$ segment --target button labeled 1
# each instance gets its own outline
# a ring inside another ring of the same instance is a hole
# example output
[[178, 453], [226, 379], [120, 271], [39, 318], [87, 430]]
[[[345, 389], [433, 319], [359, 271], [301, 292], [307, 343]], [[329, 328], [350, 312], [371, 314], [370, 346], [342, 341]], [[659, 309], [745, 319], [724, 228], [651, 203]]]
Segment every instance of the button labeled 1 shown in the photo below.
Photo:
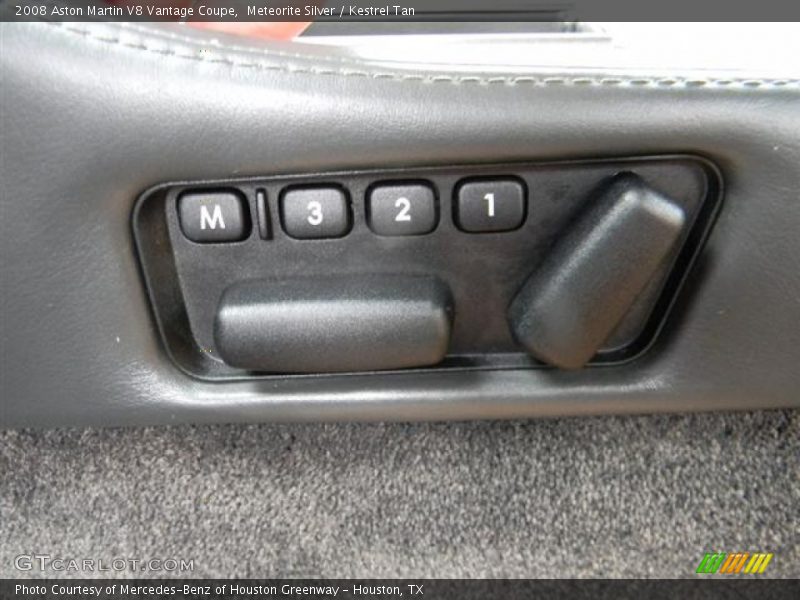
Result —
[[435, 229], [437, 222], [435, 195], [431, 186], [423, 183], [415, 184], [395, 184], [377, 185], [369, 191], [367, 199], [368, 226], [378, 235], [387, 236], [405, 236], [426, 234]]
[[344, 191], [336, 187], [310, 187], [308, 188], [293, 188], [283, 194], [280, 203], [281, 220], [285, 231], [291, 237], [301, 239], [314, 239], [342, 237], [350, 230], [350, 218], [347, 198]]
[[185, 236], [192, 241], [200, 243], [209, 243], [228, 242], [242, 240], [249, 232], [249, 221], [246, 214], [244, 200], [236, 192], [191, 192], [181, 195], [178, 201], [178, 207], [180, 226]]
[[456, 195], [455, 219], [459, 228], [468, 232], [490, 232], [507, 231], [519, 228], [524, 221], [526, 210], [525, 186], [522, 182], [513, 178], [501, 178], [503, 179], [483, 180], [463, 183], [458, 186]]

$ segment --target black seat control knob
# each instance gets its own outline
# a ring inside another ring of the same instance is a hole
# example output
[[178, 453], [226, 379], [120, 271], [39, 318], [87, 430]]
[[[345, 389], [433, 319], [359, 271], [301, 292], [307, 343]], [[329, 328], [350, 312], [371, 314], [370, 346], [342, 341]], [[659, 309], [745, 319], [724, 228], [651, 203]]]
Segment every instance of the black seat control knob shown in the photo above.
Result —
[[508, 317], [513, 336], [531, 355], [548, 364], [565, 369], [582, 368], [603, 345], [681, 239], [687, 220], [685, 212], [679, 204], [650, 187], [639, 177], [631, 173], [624, 173], [615, 177], [608, 186], [577, 219], [519, 291], [508, 310]]

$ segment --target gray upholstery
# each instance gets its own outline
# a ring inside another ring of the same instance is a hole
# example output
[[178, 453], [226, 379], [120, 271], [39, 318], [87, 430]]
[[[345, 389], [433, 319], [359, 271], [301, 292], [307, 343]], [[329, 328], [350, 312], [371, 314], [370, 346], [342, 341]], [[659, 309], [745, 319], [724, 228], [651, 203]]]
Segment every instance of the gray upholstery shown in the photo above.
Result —
[[[0, 29], [1, 314], [0, 433], [0, 576], [14, 576], [11, 561], [18, 552], [47, 552], [68, 557], [173, 556], [196, 560], [196, 575], [686, 576], [706, 550], [775, 552], [769, 575], [798, 576], [798, 415], [797, 411], [435, 424], [187, 425], [141, 429], [10, 430], [19, 427], [353, 419], [394, 420], [493, 418], [800, 406], [800, 268], [800, 87], [797, 80], [738, 79], [730, 74], [525, 70], [435, 72], [375, 65], [275, 44], [260, 48], [228, 40], [223, 46], [167, 26], [1, 24]], [[574, 373], [520, 371], [311, 379], [216, 385], [193, 380], [173, 367], [162, 350], [136, 266], [129, 215], [137, 194], [159, 182], [353, 168], [667, 153], [699, 153], [719, 163], [727, 182], [726, 203], [708, 246], [658, 345], [647, 357], [625, 367]]]
[[[246, 421], [272, 419], [430, 419], [793, 406], [800, 404], [800, 371], [797, 366], [800, 273], [794, 261], [800, 250], [800, 169], [800, 87], [796, 80], [724, 80], [688, 73], [685, 78], [645, 77], [623, 73], [433, 73], [368, 65], [343, 57], [301, 56], [287, 46], [249, 48], [236, 41], [226, 46], [168, 28], [105, 24], [2, 24], [2, 40], [2, 264], [3, 298], [2, 425], [11, 426]], [[145, 297], [131, 239], [130, 214], [136, 196], [161, 181], [382, 166], [602, 156], [690, 151], [712, 157], [723, 169], [727, 184], [726, 204], [702, 258], [656, 349], [627, 367], [574, 373], [519, 371], [309, 379], [216, 385], [191, 380], [166, 360]]]

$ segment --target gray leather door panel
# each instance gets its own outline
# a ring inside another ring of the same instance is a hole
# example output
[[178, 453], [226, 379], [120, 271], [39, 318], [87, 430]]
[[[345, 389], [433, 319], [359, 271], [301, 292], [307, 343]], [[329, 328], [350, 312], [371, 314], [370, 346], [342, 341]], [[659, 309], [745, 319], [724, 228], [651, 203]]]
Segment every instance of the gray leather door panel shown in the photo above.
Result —
[[[372, 65], [343, 56], [300, 55], [288, 46], [226, 46], [168, 28], [77, 24], [4, 24], [0, 29], [2, 137], [2, 390], [0, 424], [5, 427], [273, 420], [380, 419], [400, 420], [487, 418], [800, 406], [800, 267], [800, 86], [797, 80], [707, 78], [694, 72], [667, 77], [619, 72], [434, 72]], [[726, 187], [724, 207], [707, 244], [655, 348], [642, 358], [623, 366], [572, 372], [528, 370], [340, 376], [216, 384], [188, 378], [167, 359], [152, 317], [135, 254], [130, 221], [134, 200], [146, 189], [161, 182], [369, 168], [606, 157], [669, 153], [706, 156], [721, 168]]]

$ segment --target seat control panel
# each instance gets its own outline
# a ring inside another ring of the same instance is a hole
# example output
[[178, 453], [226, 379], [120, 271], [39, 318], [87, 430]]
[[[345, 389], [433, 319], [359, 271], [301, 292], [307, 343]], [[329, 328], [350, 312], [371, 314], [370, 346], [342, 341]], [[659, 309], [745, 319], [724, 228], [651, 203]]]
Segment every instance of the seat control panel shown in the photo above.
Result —
[[722, 200], [722, 176], [711, 162], [688, 154], [624, 158], [383, 169], [160, 184], [142, 194], [134, 209], [133, 228], [145, 281], [166, 349], [180, 368], [197, 377], [217, 380], [401, 369], [476, 369], [583, 368], [598, 365], [622, 365], [657, 345], [657, 335], [669, 322], [670, 310], [712, 225]]

